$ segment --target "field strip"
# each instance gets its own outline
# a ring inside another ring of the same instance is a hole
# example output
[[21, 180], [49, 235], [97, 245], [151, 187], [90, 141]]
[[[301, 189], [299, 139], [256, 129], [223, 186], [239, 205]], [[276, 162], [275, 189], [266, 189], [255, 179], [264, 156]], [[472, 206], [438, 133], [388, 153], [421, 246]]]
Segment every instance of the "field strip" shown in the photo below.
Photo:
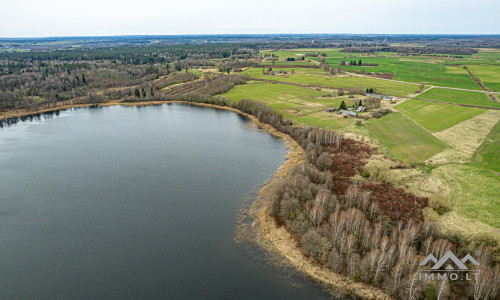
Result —
[[440, 103], [454, 105], [468, 107], [481, 108], [491, 110], [500, 110], [500, 108], [489, 107], [473, 105], [464, 104], [448, 102], [435, 100], [431, 100], [418, 98], [414, 97], [416, 98], [411, 98], [413, 99], [421, 101], [425, 101], [430, 102]]
[[448, 149], [431, 157], [431, 161], [444, 163], [451, 162], [464, 162], [470, 160], [475, 152], [482, 143], [493, 127], [500, 119], [500, 112], [495, 110], [490, 110], [457, 124], [442, 131], [431, 133], [435, 136], [453, 147], [453, 149]]
[[[370, 78], [375, 79], [383, 80], [401, 83], [416, 85], [420, 85], [420, 83], [415, 83], [390, 79], [388, 79], [376, 77], [354, 73], [348, 72], [344, 72], [347, 74], [353, 75], [354, 76]], [[492, 92], [481, 90], [474, 90], [458, 88], [448, 87], [444, 86], [440, 86], [430, 85], [426, 84], [426, 86], [439, 88], [457, 90], [474, 92], [492, 94], [500, 94], [500, 92]]]

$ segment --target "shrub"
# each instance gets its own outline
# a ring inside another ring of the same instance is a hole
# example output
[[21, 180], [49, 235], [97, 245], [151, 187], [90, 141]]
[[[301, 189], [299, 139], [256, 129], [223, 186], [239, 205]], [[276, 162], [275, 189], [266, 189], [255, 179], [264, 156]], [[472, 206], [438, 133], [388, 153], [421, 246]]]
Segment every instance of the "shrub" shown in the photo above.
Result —
[[407, 163], [410, 168], [415, 168], [418, 164], [419, 162], [417, 158], [413, 156], [411, 156], [407, 159]]
[[433, 209], [429, 207], [425, 207], [422, 211], [422, 213], [424, 217], [425, 220], [431, 222], [435, 222], [437, 221], [439, 217], [438, 213], [433, 210]]
[[429, 200], [429, 207], [430, 207], [434, 210], [440, 215], [450, 210], [450, 202], [449, 195], [447, 195], [442, 193], [439, 193], [432, 195]]
[[368, 173], [368, 176], [372, 178], [374, 180], [378, 181], [381, 176], [382, 173], [387, 172], [389, 171], [389, 167], [385, 162], [378, 160], [373, 160], [366, 164], [365, 169]]
[[367, 172], [369, 171], [365, 169], [363, 170], [361, 176], [366, 178], [370, 176], [369, 172]]
[[357, 120], [356, 122], [356, 126], [357, 124], [358, 126], [363, 125], [363, 122], [361, 120]]

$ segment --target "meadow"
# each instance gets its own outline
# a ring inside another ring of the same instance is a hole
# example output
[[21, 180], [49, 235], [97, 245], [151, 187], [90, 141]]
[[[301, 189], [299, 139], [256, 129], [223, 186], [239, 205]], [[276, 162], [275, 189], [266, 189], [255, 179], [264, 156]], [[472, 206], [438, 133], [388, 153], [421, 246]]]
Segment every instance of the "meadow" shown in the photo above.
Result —
[[474, 159], [482, 166], [487, 169], [495, 172], [500, 173], [500, 120], [490, 132], [486, 138], [483, 143], [474, 155]]
[[[360, 59], [363, 63], [378, 64], [378, 66], [341, 66], [348, 71], [363, 70], [367, 72], [394, 73], [394, 80], [398, 80], [415, 83], [425, 83], [431, 85], [477, 90], [481, 90], [481, 88], [469, 75], [461, 66], [456, 66], [442, 65], [445, 63], [454, 62], [461, 59], [456, 58], [433, 56], [400, 56], [396, 53], [388, 52], [382, 52], [377, 54], [340, 52], [341, 49], [331, 49], [327, 50], [317, 49], [315, 51], [327, 54], [327, 63], [334, 67], [338, 67], [342, 60], [350, 62], [354, 60], [358, 63]], [[308, 51], [302, 50], [300, 51], [278, 51], [272, 53], [283, 59], [287, 57], [297, 57], [297, 54], [303, 54]], [[307, 57], [312, 60], [317, 61], [316, 57]]]
[[429, 102], [417, 100], [408, 100], [394, 107], [427, 129], [433, 131], [440, 131], [450, 127], [472, 117], [484, 112], [485, 109], [465, 107], [447, 104]]
[[378, 93], [404, 97], [414, 92], [419, 89], [419, 86], [415, 84], [410, 84], [357, 76], [339, 77], [335, 77], [319, 69], [294, 68], [295, 74], [280, 75], [276, 76], [262, 74], [262, 69], [255, 68], [251, 68], [243, 72], [255, 78], [287, 82], [301, 84], [314, 85], [333, 88], [352, 88], [358, 86], [363, 90], [367, 88], [376, 88]]
[[435, 154], [443, 150], [447, 147], [445, 143], [436, 138], [407, 117], [400, 113], [395, 112], [375, 121], [366, 122], [365, 125], [372, 134], [385, 144], [391, 153], [399, 159], [404, 160], [415, 159], [419, 161], [423, 161], [431, 157]]
[[232, 89], [221, 96], [230, 98], [234, 102], [244, 99], [250, 99], [262, 102], [275, 109], [286, 117], [299, 124], [317, 126], [332, 129], [338, 129], [350, 124], [352, 121], [343, 118], [334, 113], [329, 113], [325, 111], [328, 108], [338, 107], [343, 99], [347, 104], [349, 99], [346, 97], [329, 97], [329, 93], [325, 91], [318, 91], [311, 88], [264, 82], [251, 81], [246, 84], [237, 86]]
[[489, 97], [485, 93], [466, 91], [437, 88], [433, 88], [417, 96], [419, 99], [434, 100], [452, 103], [474, 105], [495, 108], [500, 108], [500, 103], [496, 103], [491, 101]]

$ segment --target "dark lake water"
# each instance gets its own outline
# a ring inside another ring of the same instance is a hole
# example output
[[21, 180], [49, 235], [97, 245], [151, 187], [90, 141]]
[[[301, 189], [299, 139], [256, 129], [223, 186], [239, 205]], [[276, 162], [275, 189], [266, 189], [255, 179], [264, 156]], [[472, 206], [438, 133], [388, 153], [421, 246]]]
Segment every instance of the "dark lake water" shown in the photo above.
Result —
[[266, 253], [256, 247], [236, 245], [234, 239], [237, 210], [242, 207], [244, 197], [270, 177], [284, 160], [286, 149], [282, 141], [266, 133], [249, 129], [249, 120], [232, 112], [180, 104], [150, 107], [111, 107], [66, 111], [51, 119], [21, 123], [0, 129], [0, 299], [228, 299], [306, 299], [329, 298], [323, 290], [293, 274], [276, 268], [262, 260]]

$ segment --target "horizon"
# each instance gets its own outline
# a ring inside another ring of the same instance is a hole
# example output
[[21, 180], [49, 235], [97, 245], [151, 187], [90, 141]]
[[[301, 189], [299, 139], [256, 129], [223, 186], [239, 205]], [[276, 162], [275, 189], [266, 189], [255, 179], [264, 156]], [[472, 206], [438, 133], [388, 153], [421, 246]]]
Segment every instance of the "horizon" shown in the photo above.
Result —
[[[462, 0], [454, 1], [452, 6], [446, 1], [423, 0], [418, 2], [405, 3], [393, 0], [382, 0], [375, 3], [367, 0], [337, 1], [320, 0], [308, 6], [297, 0], [286, 1], [286, 5], [274, 1], [257, 0], [248, 5], [239, 5], [227, 0], [216, 0], [209, 2], [198, 0], [187, 0], [180, 3], [168, 1], [146, 0], [138, 5], [132, 0], [124, 0], [119, 2], [93, 0], [68, 2], [61, 0], [38, 1], [30, 0], [20, 0], [15, 2], [9, 2], [2, 5], [5, 12], [11, 12], [0, 19], [0, 38], [13, 38], [114, 36], [197, 35], [230, 34], [284, 34], [288, 32], [292, 34], [316, 34], [320, 32], [333, 32], [353, 34], [398, 34], [487, 35], [500, 33], [500, 24], [497, 20], [497, 13], [500, 9], [500, 2], [492, 0], [481, 0], [473, 2]], [[14, 12], [22, 12], [22, 19]]]
[[284, 36], [290, 35], [291, 36], [347, 36], [423, 36], [421, 37], [430, 36], [459, 36], [463, 37], [470, 36], [500, 36], [500, 33], [202, 33], [198, 34], [131, 34], [109, 35], [71, 35], [63, 36], [65, 35], [57, 36], [14, 36], [10, 37], [0, 36], [0, 40], [17, 39], [54, 39], [77, 38], [108, 38], [131, 37], [179, 37], [186, 36], [188, 37], [211, 36]]

